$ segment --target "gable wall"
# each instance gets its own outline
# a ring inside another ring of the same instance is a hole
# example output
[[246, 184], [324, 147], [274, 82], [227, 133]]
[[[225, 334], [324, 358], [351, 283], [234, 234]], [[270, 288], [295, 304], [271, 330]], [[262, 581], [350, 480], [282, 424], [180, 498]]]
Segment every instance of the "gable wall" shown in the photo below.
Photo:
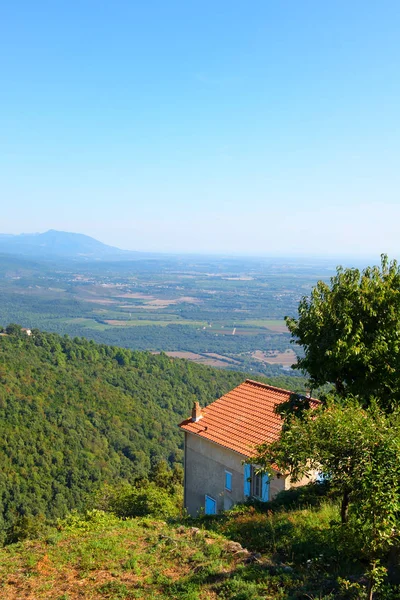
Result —
[[[246, 457], [241, 455], [198, 436], [185, 432], [185, 505], [190, 515], [196, 516], [204, 506], [206, 493], [217, 501], [217, 512], [231, 508], [232, 504], [244, 501], [244, 468], [241, 461]], [[232, 492], [225, 490], [225, 469], [232, 473]]]

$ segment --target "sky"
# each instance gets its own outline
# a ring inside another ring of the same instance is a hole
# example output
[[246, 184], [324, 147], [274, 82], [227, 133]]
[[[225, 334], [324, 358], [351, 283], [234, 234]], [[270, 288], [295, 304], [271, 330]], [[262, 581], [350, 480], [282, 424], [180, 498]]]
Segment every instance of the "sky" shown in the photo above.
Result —
[[0, 3], [0, 232], [18, 234], [56, 229], [84, 233], [112, 245], [131, 250], [265, 255], [320, 256], [400, 256], [400, 2], [385, 0], [248, 0], [56, 0], [16, 0]]

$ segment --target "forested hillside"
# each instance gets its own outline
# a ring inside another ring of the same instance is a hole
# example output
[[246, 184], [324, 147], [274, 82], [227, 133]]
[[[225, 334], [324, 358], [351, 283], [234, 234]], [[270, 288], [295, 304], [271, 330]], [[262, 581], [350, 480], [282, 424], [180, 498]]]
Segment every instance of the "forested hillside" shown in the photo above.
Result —
[[[50, 518], [60, 516], [73, 507], [83, 508], [87, 494], [92, 492], [103, 482], [113, 483], [145, 476], [160, 459], [166, 459], [171, 466], [182, 461], [182, 435], [176, 424], [189, 412], [194, 399], [205, 405], [242, 381], [246, 375], [192, 364], [183, 360], [173, 360], [165, 355], [155, 355], [102, 345], [83, 339], [63, 337], [34, 330], [30, 338], [14, 326], [11, 335], [0, 335], [0, 531], [4, 531], [19, 515], [40, 514]], [[301, 380], [288, 378], [274, 381], [280, 385], [299, 384]]]

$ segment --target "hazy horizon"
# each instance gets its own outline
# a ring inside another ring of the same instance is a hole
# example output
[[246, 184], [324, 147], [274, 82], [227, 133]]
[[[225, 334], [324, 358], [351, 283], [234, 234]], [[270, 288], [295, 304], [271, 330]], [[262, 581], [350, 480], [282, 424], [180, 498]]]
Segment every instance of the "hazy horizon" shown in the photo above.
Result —
[[49, 230], [80, 231], [113, 246], [146, 252], [244, 256], [377, 257], [383, 252], [393, 257], [400, 254], [400, 211], [399, 58], [400, 4], [394, 0], [323, 3], [318, 1], [271, 3], [256, 0], [250, 6], [236, 1], [205, 2], [195, 5], [178, 0], [140, 4], [119, 0], [110, 4], [90, 0], [80, 5], [62, 0], [56, 4], [23, 1], [3, 6], [0, 45], [2, 63], [0, 192], [3, 202], [0, 228], [5, 234]]
[[[275, 253], [264, 254], [225, 252], [214, 252], [179, 251], [170, 252], [166, 251], [151, 251], [139, 248], [126, 248], [118, 245], [108, 244], [101, 239], [90, 236], [86, 233], [81, 231], [65, 231], [52, 229], [44, 231], [22, 231], [19, 233], [5, 233], [0, 230], [0, 235], [14, 236], [35, 235], [40, 235], [49, 231], [56, 231], [60, 233], [75, 234], [87, 236], [100, 242], [123, 251], [166, 256], [186, 256], [215, 258], [236, 259], [267, 259], [295, 261], [305, 261], [310, 260], [315, 261], [328, 262], [332, 265], [337, 261], [356, 261], [356, 266], [365, 265], [380, 264], [380, 254], [376, 256], [370, 255], [357, 255], [335, 254], [330, 255], [314, 254], [293, 254]], [[389, 260], [396, 259], [396, 256], [389, 256]]]

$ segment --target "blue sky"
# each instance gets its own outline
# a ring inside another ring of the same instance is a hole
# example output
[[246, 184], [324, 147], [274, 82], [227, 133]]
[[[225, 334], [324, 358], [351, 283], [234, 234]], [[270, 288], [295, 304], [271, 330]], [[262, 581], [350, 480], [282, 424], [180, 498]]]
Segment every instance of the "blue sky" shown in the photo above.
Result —
[[44, 231], [50, 228], [86, 233], [123, 249], [273, 255], [369, 256], [377, 258], [381, 252], [400, 256], [400, 70], [400, 5], [399, 1], [341, 0], [183, 1], [65, 0], [16, 0], [0, 6], [0, 155], [1, 233]]

